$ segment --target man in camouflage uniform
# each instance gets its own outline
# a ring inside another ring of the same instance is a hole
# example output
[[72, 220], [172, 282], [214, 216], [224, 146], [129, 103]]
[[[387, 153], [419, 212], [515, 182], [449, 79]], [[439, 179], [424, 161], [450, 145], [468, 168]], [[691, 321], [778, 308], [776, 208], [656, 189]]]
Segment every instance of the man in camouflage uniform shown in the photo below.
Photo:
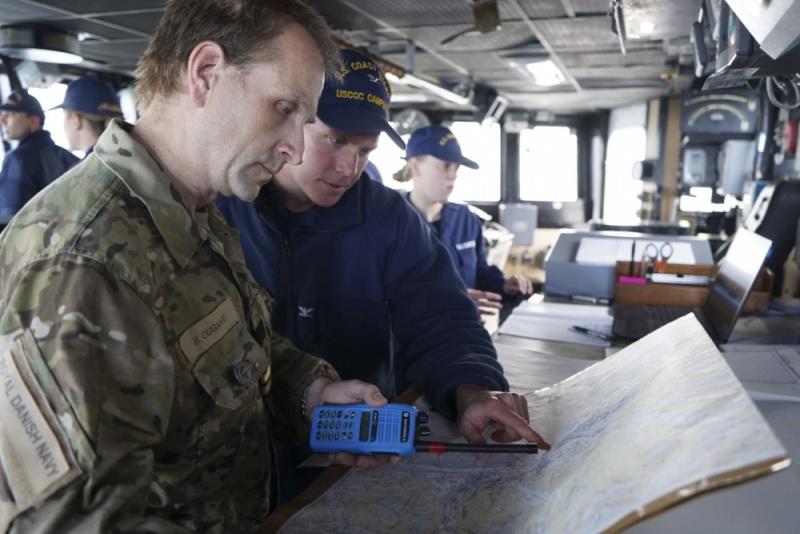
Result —
[[[299, 1], [174, 0], [168, 3], [159, 31], [139, 67], [144, 116], [135, 128], [115, 120], [102, 135], [90, 157], [32, 200], [12, 221], [0, 240], [0, 490], [0, 530], [18, 532], [43, 531], [249, 531], [265, 518], [276, 496], [270, 432], [304, 434], [303, 406], [326, 402], [385, 403], [376, 387], [356, 381], [340, 382], [330, 365], [294, 349], [270, 330], [270, 300], [247, 271], [235, 232], [227, 226], [211, 202], [217, 194], [234, 194], [246, 200], [286, 162], [298, 164], [302, 153], [302, 125], [312, 119], [332, 47], [323, 21]], [[164, 69], [159, 70], [159, 86], [148, 85], [147, 70], [170, 62], [159, 56], [165, 46], [176, 51], [178, 66], [174, 87], [163, 86]], [[227, 43], [224, 30], [250, 43], [250, 64]], [[176, 34], [191, 42], [174, 44]]]

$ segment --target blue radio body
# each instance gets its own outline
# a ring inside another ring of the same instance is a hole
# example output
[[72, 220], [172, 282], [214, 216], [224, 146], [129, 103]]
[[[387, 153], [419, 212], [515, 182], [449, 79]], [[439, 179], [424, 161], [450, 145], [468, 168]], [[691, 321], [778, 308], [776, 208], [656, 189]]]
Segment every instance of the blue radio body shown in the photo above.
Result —
[[315, 407], [312, 413], [312, 421], [310, 435], [310, 446], [314, 452], [324, 453], [347, 452], [360, 455], [381, 454], [390, 454], [402, 456], [413, 456], [417, 428], [418, 410], [411, 405], [395, 403], [391, 403], [379, 408], [371, 407], [367, 404], [323, 405]]

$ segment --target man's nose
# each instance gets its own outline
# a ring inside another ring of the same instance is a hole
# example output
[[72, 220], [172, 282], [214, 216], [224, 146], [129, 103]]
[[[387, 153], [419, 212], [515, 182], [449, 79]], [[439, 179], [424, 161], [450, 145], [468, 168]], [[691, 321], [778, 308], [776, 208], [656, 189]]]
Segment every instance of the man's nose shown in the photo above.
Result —
[[303, 160], [304, 145], [303, 126], [294, 129], [279, 145], [279, 151], [286, 162], [292, 165], [297, 165], [301, 164]]
[[340, 151], [340, 152], [337, 156], [337, 164], [336, 169], [339, 174], [350, 177], [354, 176], [358, 173], [359, 159], [359, 152], [357, 147], [346, 147]]

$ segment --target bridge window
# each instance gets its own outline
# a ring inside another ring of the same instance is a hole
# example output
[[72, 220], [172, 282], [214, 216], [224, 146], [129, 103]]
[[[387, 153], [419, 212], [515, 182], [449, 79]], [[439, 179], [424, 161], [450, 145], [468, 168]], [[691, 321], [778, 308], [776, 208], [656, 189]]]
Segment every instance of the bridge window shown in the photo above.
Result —
[[578, 201], [578, 144], [575, 130], [566, 126], [537, 126], [519, 132], [519, 153], [520, 199], [524, 201]]

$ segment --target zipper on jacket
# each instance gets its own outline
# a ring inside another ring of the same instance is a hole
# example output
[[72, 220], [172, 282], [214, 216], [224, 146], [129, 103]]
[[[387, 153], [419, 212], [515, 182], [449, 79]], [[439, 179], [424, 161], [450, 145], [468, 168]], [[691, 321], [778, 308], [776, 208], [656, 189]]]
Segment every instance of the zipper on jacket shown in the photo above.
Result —
[[291, 241], [289, 238], [282, 234], [281, 239], [281, 257], [278, 278], [278, 289], [279, 295], [276, 295], [278, 303], [283, 302], [285, 307], [281, 315], [284, 325], [277, 325], [281, 331], [286, 332], [289, 338], [289, 328], [293, 327], [292, 316], [292, 312], [294, 308], [290, 299], [291, 288], [290, 281], [290, 264], [292, 252]]

